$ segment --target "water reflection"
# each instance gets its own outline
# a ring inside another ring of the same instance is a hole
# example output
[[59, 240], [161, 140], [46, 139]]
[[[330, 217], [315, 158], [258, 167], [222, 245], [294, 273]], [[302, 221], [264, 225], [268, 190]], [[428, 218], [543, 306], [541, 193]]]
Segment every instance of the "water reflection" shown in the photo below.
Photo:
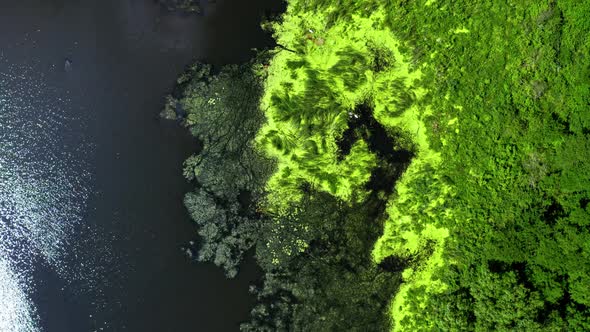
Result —
[[[182, 195], [190, 188], [180, 174], [182, 162], [195, 148], [193, 139], [173, 122], [155, 120], [165, 96], [184, 67], [197, 58], [217, 65], [245, 61], [252, 55], [251, 48], [267, 46], [272, 40], [259, 29], [261, 11], [282, 2], [274, 0], [220, 0], [215, 3], [206, 1], [205, 16], [184, 16], [161, 11], [153, 0], [68, 1], [64, 0], [23, 0], [19, 1], [0, 1], [0, 258], [0, 321], [0, 331], [78, 331], [109, 330], [126, 331], [181, 331], [197, 329], [205, 331], [236, 331], [239, 322], [247, 318], [251, 302], [247, 286], [258, 276], [253, 264], [247, 264], [237, 280], [224, 280], [222, 271], [211, 266], [189, 264], [178, 248], [195, 237], [195, 229], [182, 205]], [[66, 71], [65, 59], [72, 60]]]
[[84, 123], [83, 119], [71, 116], [66, 92], [46, 85], [44, 77], [39, 74], [35, 65], [23, 66], [10, 65], [0, 57], [0, 265], [0, 331], [35, 331], [39, 329], [39, 319], [31, 300], [34, 291], [33, 274], [40, 264], [48, 267], [65, 280], [85, 279], [94, 272], [81, 266], [69, 266], [63, 262], [70, 255], [75, 255], [78, 247], [74, 244], [86, 206], [90, 191], [89, 183], [91, 176], [86, 160], [92, 149], [77, 132]]
[[[16, 274], [14, 268], [4, 255], [6, 254], [2, 247], [0, 255], [0, 299], [2, 299], [2, 304], [0, 307], [0, 331], [26, 332], [33, 331], [39, 331], [37, 314], [28, 295], [30, 289], [28, 288], [29, 280], [23, 280], [23, 275]], [[3, 234], [0, 232], [0, 241], [4, 242]]]

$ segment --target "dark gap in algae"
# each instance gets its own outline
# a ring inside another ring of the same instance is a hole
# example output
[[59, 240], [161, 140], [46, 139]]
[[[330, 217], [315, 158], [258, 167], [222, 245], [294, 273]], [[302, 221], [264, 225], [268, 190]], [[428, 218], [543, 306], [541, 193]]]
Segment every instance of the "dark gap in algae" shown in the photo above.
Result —
[[373, 118], [371, 107], [366, 104], [361, 104], [354, 111], [349, 113], [348, 127], [344, 132], [341, 139], [337, 143], [339, 150], [338, 160], [341, 161], [349, 154], [354, 143], [360, 139], [364, 139], [367, 143], [370, 151], [376, 153], [380, 161], [378, 166], [372, 172], [371, 176], [366, 188], [377, 192], [381, 191], [388, 195], [392, 193], [394, 188], [395, 183], [409, 164], [413, 156], [412, 152], [408, 150], [396, 149], [396, 141], [397, 137], [388, 132], [386, 128]]
[[[349, 113], [348, 127], [344, 132], [341, 139], [337, 143], [339, 150], [338, 160], [342, 161], [349, 155], [353, 145], [357, 140], [362, 139], [367, 143], [369, 150], [378, 156], [378, 165], [373, 169], [366, 187], [371, 193], [367, 202], [371, 202], [375, 205], [370, 209], [371, 213], [370, 219], [377, 219], [385, 213], [387, 197], [394, 192], [395, 184], [407, 167], [414, 155], [412, 151], [397, 148], [396, 141], [400, 140], [399, 136], [389, 131], [373, 117], [371, 107], [366, 104], [361, 104], [354, 111]], [[415, 258], [407, 258], [396, 256], [389, 256], [378, 264], [379, 268], [390, 273], [400, 273], [410, 265]]]
[[382, 269], [389, 272], [402, 272], [409, 266], [412, 261], [412, 258], [407, 258], [396, 256], [388, 256], [377, 265]]
[[409, 163], [413, 155], [412, 151], [395, 149], [395, 137], [392, 136], [383, 125], [376, 121], [372, 115], [372, 110], [367, 104], [360, 104], [354, 111], [349, 113], [348, 129], [344, 131], [341, 139], [337, 143], [339, 150], [339, 160], [343, 160], [350, 152], [353, 144], [359, 139], [364, 139], [367, 143], [371, 151], [376, 153], [382, 161], [397, 163]]

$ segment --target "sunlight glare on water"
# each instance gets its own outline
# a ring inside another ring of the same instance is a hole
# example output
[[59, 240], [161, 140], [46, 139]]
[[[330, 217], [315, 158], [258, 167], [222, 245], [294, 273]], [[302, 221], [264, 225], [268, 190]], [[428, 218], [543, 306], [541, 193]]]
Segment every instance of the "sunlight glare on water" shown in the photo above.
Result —
[[8, 261], [2, 256], [0, 256], [0, 297], [2, 306], [0, 308], [0, 331], [13, 332], [19, 332], [40, 331], [37, 324], [38, 320], [35, 311], [27, 294], [26, 283], [19, 279], [19, 276], [15, 274]]
[[47, 86], [42, 75], [32, 66], [22, 66], [10, 65], [0, 57], [0, 303], [0, 331], [39, 331], [39, 318], [32, 300], [36, 285], [32, 276], [38, 264], [46, 265], [61, 278], [68, 281], [84, 278], [87, 273], [78, 267], [74, 268], [65, 263], [67, 256], [74, 254], [77, 247], [76, 233], [82, 228], [81, 222], [90, 193], [89, 185], [91, 177], [86, 157], [92, 149], [79, 134], [84, 121], [69, 115], [67, 93], [54, 87]]

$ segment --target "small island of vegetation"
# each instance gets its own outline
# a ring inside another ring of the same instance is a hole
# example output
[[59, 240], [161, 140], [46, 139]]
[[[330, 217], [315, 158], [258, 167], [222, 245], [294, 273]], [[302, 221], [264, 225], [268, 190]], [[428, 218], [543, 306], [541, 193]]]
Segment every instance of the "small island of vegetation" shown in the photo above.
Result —
[[185, 205], [199, 228], [200, 241], [187, 251], [199, 261], [209, 261], [225, 269], [229, 278], [235, 276], [245, 252], [253, 252], [264, 274], [261, 284], [251, 288], [258, 301], [242, 331], [513, 331], [590, 331], [590, 94], [590, 1], [562, 0], [508, 2], [427, 0], [421, 1], [387, 1], [289, 0], [286, 13], [262, 25], [274, 34], [278, 47], [260, 53], [249, 63], [215, 69], [197, 62], [178, 81], [177, 91], [167, 100], [164, 116], [181, 119], [203, 147], [184, 163], [184, 176], [196, 186], [185, 198]]

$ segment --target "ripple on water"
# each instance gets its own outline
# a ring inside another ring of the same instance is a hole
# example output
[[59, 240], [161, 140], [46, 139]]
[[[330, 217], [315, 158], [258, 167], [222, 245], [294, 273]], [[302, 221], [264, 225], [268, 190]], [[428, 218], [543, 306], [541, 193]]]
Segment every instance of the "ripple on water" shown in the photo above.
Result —
[[0, 331], [38, 331], [39, 317], [31, 299], [34, 289], [32, 277], [37, 262], [42, 261], [53, 270], [66, 282], [78, 281], [82, 279], [100, 279], [98, 268], [92, 264], [68, 264], [68, 257], [76, 256], [82, 242], [87, 241], [76, 236], [81, 230], [92, 233], [81, 223], [90, 193], [91, 174], [88, 159], [91, 148], [83, 134], [84, 120], [71, 115], [71, 105], [66, 92], [47, 85], [42, 74], [37, 72], [34, 65], [25, 67], [10, 65], [0, 57], [0, 300]]

